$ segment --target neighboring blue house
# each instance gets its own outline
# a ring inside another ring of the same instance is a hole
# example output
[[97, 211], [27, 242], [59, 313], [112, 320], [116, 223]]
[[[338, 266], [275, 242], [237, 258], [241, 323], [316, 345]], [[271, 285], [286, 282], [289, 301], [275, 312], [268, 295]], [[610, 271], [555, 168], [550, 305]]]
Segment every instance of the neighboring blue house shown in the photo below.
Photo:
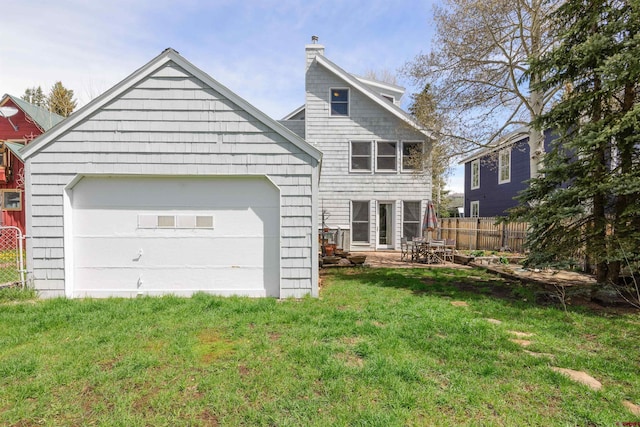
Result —
[[[519, 192], [527, 187], [526, 181], [530, 179], [529, 144], [529, 127], [522, 127], [500, 139], [495, 145], [482, 149], [459, 163], [465, 165], [464, 176], [464, 212], [467, 217], [484, 217], [505, 216], [507, 210], [518, 205], [518, 201], [515, 198]], [[545, 132], [545, 152], [549, 151], [549, 145], [553, 138], [550, 132]]]

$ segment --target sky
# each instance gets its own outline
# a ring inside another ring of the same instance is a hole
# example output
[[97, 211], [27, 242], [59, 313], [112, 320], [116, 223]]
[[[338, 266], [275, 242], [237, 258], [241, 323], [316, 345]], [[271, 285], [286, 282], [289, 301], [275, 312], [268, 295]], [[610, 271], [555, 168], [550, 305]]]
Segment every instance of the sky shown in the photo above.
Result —
[[[80, 107], [106, 91], [170, 46], [193, 64], [273, 118], [279, 119], [304, 103], [304, 48], [315, 34], [325, 48], [325, 56], [352, 74], [363, 75], [370, 71], [389, 71], [397, 75], [401, 67], [421, 53], [429, 52], [434, 35], [433, 4], [440, 0], [244, 0], [156, 0], [152, 1], [128, 0], [89, 1], [85, 0], [26, 0], [4, 3], [0, 28], [0, 95], [6, 93], [20, 97], [27, 88], [41, 86], [46, 94], [57, 80], [74, 93]], [[448, 186], [452, 192], [463, 192], [462, 168], [456, 165]], [[398, 75], [398, 83], [406, 87], [408, 95], [420, 89], [405, 77]]]

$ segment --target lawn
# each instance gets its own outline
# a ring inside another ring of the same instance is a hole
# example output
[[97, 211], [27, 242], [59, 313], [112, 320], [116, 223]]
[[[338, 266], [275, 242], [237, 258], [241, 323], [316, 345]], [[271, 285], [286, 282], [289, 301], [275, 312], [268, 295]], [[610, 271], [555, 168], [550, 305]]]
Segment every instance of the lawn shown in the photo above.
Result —
[[[15, 301], [0, 304], [0, 425], [108, 425], [125, 426], [264, 425], [275, 426], [570, 425], [613, 425], [640, 420], [622, 405], [623, 400], [640, 403], [640, 314], [615, 314], [610, 312], [536, 305], [530, 289], [516, 287], [478, 270], [429, 269], [364, 269], [332, 271], [324, 277], [320, 299], [292, 300], [221, 298], [200, 294], [188, 299], [171, 297], [139, 299]], [[552, 366], [585, 371], [603, 383], [598, 392], [550, 370]], [[531, 333], [527, 349], [511, 341], [516, 336], [511, 331]], [[499, 325], [486, 319], [502, 320]]]

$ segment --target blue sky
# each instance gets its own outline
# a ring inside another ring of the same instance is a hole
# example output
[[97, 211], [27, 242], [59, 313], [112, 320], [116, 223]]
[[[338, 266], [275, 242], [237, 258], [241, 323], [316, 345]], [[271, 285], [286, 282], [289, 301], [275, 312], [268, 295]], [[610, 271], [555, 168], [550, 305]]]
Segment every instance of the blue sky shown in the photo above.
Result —
[[[0, 92], [21, 96], [26, 88], [40, 85], [46, 92], [58, 80], [74, 91], [80, 105], [85, 104], [126, 77], [168, 47], [172, 47], [192, 63], [272, 117], [278, 119], [304, 103], [304, 45], [310, 43], [312, 34], [319, 36], [327, 57], [351, 73], [361, 75], [371, 70], [397, 72], [400, 67], [420, 53], [429, 51], [433, 35], [432, 6], [439, 0], [365, 0], [298, 1], [294, 0], [219, 0], [147, 1], [125, 0], [94, 1], [80, 0], [23, 0], [4, 4], [0, 28]], [[462, 192], [459, 167], [450, 182], [450, 190]], [[411, 93], [417, 89], [400, 76], [399, 81]]]

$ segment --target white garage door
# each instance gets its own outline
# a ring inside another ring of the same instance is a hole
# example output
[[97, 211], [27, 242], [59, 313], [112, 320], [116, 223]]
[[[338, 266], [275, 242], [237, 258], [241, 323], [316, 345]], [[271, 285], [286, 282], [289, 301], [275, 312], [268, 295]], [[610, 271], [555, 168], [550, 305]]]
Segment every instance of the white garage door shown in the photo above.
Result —
[[135, 177], [84, 177], [72, 188], [71, 201], [72, 258], [70, 262], [72, 277], [68, 277], [68, 295], [102, 297], [173, 293], [186, 296], [199, 291], [225, 295], [279, 296], [279, 190], [264, 177], [195, 177], [179, 178]]

